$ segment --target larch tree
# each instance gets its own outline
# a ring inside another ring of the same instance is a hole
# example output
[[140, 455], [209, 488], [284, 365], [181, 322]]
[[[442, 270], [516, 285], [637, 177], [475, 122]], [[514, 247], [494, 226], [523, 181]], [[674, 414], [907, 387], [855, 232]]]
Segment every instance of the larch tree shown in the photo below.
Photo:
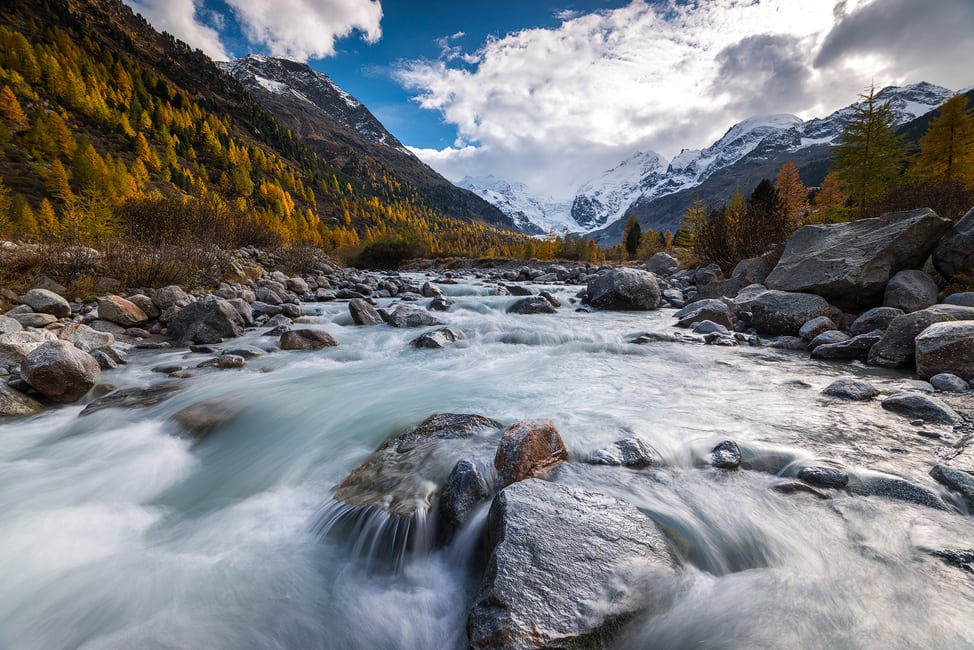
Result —
[[9, 86], [4, 86], [0, 93], [0, 114], [4, 119], [13, 123], [19, 127], [27, 125], [27, 117], [16, 96]]
[[809, 211], [808, 189], [801, 180], [797, 166], [789, 159], [784, 164], [777, 173], [774, 184], [781, 202], [788, 228], [793, 231], [803, 224]]
[[852, 118], [839, 138], [839, 144], [834, 147], [833, 167], [843, 188], [849, 195], [858, 218], [866, 217], [869, 206], [879, 201], [894, 185], [900, 175], [901, 165], [906, 158], [905, 148], [901, 139], [894, 133], [895, 117], [891, 106], [877, 99], [874, 88], [870, 88], [867, 94], [860, 95], [861, 101], [855, 106]]
[[974, 109], [970, 108], [967, 96], [960, 94], [951, 98], [940, 107], [938, 116], [932, 120], [926, 132], [919, 140], [920, 152], [914, 171], [922, 180], [935, 180], [958, 181], [966, 185], [974, 185]]
[[682, 226], [678, 231], [675, 239], [677, 246], [686, 247], [692, 247], [695, 241], [697, 232], [700, 230], [709, 217], [710, 208], [702, 198], [698, 197], [693, 200], [684, 213]]
[[73, 192], [71, 191], [68, 174], [60, 159], [55, 158], [51, 164], [51, 168], [45, 180], [45, 189], [47, 194], [51, 197], [63, 203], [71, 202], [74, 198]]
[[842, 189], [835, 173], [831, 170], [823, 180], [819, 190], [816, 194], [814, 200], [814, 221], [822, 223], [836, 222], [839, 218], [849, 197]]

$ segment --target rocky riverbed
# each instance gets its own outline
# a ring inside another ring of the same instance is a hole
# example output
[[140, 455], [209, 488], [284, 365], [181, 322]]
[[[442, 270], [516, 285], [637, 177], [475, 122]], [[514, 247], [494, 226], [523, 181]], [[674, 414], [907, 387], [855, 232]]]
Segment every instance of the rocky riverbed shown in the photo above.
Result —
[[[846, 647], [962, 647], [974, 643], [971, 509], [974, 505], [971, 305], [968, 296], [931, 293], [913, 259], [895, 259], [911, 230], [925, 234], [926, 259], [966, 228], [927, 224], [937, 216], [917, 213], [888, 219], [888, 239], [830, 281], [874, 280], [885, 255], [886, 288], [859, 307], [815, 279], [815, 292], [781, 289], [783, 268], [815, 276], [807, 258], [830, 245], [790, 247], [778, 265], [750, 260], [726, 280], [714, 267], [680, 270], [664, 255], [627, 270], [555, 264], [458, 263], [404, 273], [367, 273], [326, 265], [298, 277], [271, 271], [203, 293], [172, 287], [116, 292], [87, 303], [65, 301], [51, 284], [14, 297], [20, 304], [1, 318], [0, 445], [0, 568], [10, 579], [0, 602], [0, 646], [32, 648], [107, 647]], [[842, 240], [834, 228], [821, 237]]]

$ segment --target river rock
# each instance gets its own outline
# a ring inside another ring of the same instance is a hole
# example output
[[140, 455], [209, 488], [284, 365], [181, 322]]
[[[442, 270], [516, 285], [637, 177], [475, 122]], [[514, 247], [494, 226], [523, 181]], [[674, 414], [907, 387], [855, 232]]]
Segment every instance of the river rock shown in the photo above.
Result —
[[234, 354], [224, 353], [217, 359], [217, 367], [221, 369], [236, 369], [244, 367], [246, 364], [246, 359], [242, 356]]
[[836, 330], [829, 330], [819, 334], [808, 343], [808, 347], [813, 350], [819, 346], [841, 343], [849, 340], [851, 337], [843, 332]]
[[740, 279], [744, 280], [745, 284], [763, 284], [770, 273], [773, 269], [779, 258], [781, 249], [770, 251], [759, 257], [746, 259], [742, 260], [736, 265], [731, 274], [731, 279]]
[[172, 415], [171, 419], [179, 425], [189, 437], [199, 440], [209, 435], [219, 427], [227, 423], [238, 416], [243, 410], [240, 404], [220, 398], [200, 401], [184, 408]]
[[652, 273], [631, 268], [616, 268], [597, 276], [589, 281], [587, 285], [588, 302], [595, 308], [606, 310], [631, 311], [653, 310], [659, 308], [661, 300], [661, 293], [655, 277]]
[[880, 340], [870, 351], [868, 358], [869, 365], [891, 368], [905, 367], [913, 364], [915, 357], [915, 340], [919, 334], [935, 323], [955, 320], [950, 315], [935, 309], [925, 309], [898, 317], [892, 320]]
[[717, 299], [705, 299], [689, 304], [678, 311], [673, 315], [677, 319], [677, 326], [686, 328], [703, 321], [711, 321], [730, 329], [733, 325], [733, 313], [731, 309], [724, 301]]
[[163, 312], [173, 307], [182, 308], [192, 303], [193, 299], [180, 287], [176, 285], [170, 285], [155, 290], [151, 295], [151, 299], [158, 309]]
[[974, 291], [964, 292], [954, 293], [944, 298], [943, 303], [946, 304], [969, 307], [974, 308]]
[[833, 310], [826, 300], [819, 296], [808, 293], [792, 293], [783, 291], [769, 290], [757, 296], [750, 304], [752, 314], [751, 325], [760, 333], [774, 336], [781, 335], [797, 336], [802, 326], [807, 322], [820, 316], [829, 316]]
[[67, 341], [84, 350], [90, 352], [96, 349], [115, 344], [115, 337], [110, 333], [100, 332], [86, 325], [79, 323], [70, 323], [57, 332], [58, 338]]
[[64, 318], [70, 316], [71, 312], [71, 307], [66, 299], [50, 290], [39, 288], [29, 290], [25, 295], [20, 298], [21, 302], [29, 306], [34, 312], [52, 315], [56, 318]]
[[410, 341], [410, 345], [417, 348], [434, 349], [446, 348], [465, 338], [460, 330], [450, 327], [444, 327], [433, 331], [425, 333]]
[[875, 496], [907, 502], [944, 511], [949, 509], [939, 496], [932, 491], [899, 478], [880, 476], [868, 476], [854, 483], [850, 482], [848, 489], [854, 494], [865, 496]]
[[936, 247], [933, 253], [933, 263], [938, 272], [946, 278], [952, 278], [964, 273], [970, 273], [974, 267], [974, 208], [972, 208], [953, 228]]
[[154, 384], [147, 387], [133, 387], [116, 390], [89, 403], [79, 415], [86, 416], [108, 408], [134, 409], [154, 406], [167, 400], [181, 389], [181, 384], [176, 382]]
[[711, 451], [710, 460], [710, 464], [714, 467], [721, 469], [737, 469], [742, 464], [742, 453], [737, 443], [730, 440], [726, 440], [715, 446]]
[[4, 382], [0, 381], [0, 417], [33, 415], [44, 410], [43, 405], [30, 397], [10, 387]]
[[443, 485], [439, 509], [440, 518], [450, 526], [456, 529], [463, 526], [476, 506], [489, 498], [491, 493], [487, 482], [477, 465], [466, 459], [461, 459], [455, 465]]
[[898, 317], [904, 315], [903, 310], [891, 307], [877, 307], [866, 311], [854, 320], [849, 329], [849, 335], [854, 336], [876, 330], [880, 330], [885, 331], [893, 320]]
[[696, 334], [706, 335], [711, 334], [715, 334], [723, 336], [729, 335], [729, 331], [727, 327], [709, 320], [699, 321], [694, 327], [692, 331]]
[[334, 338], [326, 331], [318, 329], [297, 329], [282, 333], [280, 340], [280, 348], [283, 350], [317, 350], [329, 347], [334, 347], [338, 345]]
[[429, 306], [429, 310], [445, 312], [449, 311], [455, 302], [444, 297], [436, 297], [431, 300]]
[[956, 320], [974, 320], [974, 307], [965, 306], [953, 304], [945, 304], [941, 303], [933, 306], [930, 309], [941, 311], [951, 316]]
[[384, 321], [378, 311], [369, 303], [365, 300], [360, 298], [356, 298], [349, 301], [348, 306], [349, 311], [354, 323], [360, 326], [365, 326], [382, 325]]
[[929, 423], [940, 424], [955, 424], [960, 422], [960, 418], [957, 413], [946, 404], [937, 398], [917, 393], [898, 393], [883, 400], [881, 404], [884, 409], [908, 418], [917, 418]]
[[769, 346], [776, 349], [795, 351], [804, 351], [808, 349], [809, 345], [805, 340], [797, 336], [778, 336], [770, 341]]
[[438, 287], [428, 281], [423, 284], [421, 288], [420, 293], [423, 297], [430, 298], [438, 297], [444, 295], [444, 292]]
[[552, 314], [557, 313], [557, 309], [549, 300], [542, 296], [531, 296], [519, 299], [506, 308], [506, 313], [529, 315], [530, 314]]
[[630, 504], [612, 497], [533, 479], [507, 487], [494, 498], [487, 523], [486, 546], [490, 555], [484, 577], [467, 622], [469, 647], [478, 649], [495, 648], [606, 648], [622, 625], [643, 608], [641, 594], [647, 581], [671, 574], [673, 566], [665, 541], [653, 523]]
[[873, 306], [880, 301], [885, 287], [891, 276], [900, 270], [921, 267], [940, 239], [952, 227], [950, 220], [939, 217], [930, 209], [891, 213], [875, 219], [864, 219], [846, 223], [804, 226], [795, 232], [789, 241], [778, 263], [765, 282], [769, 288], [785, 291], [814, 293], [845, 309]]
[[380, 312], [385, 321], [391, 326], [399, 328], [408, 328], [434, 326], [443, 325], [443, 323], [426, 310], [415, 305], [407, 304], [401, 304], [391, 311], [387, 312]]
[[142, 294], [136, 294], [128, 297], [129, 301], [143, 311], [149, 319], [153, 319], [157, 318], [161, 315], [161, 311], [155, 304], [150, 297]]
[[647, 263], [646, 267], [647, 271], [663, 277], [669, 276], [675, 273], [679, 270], [679, 261], [674, 257], [664, 252], [659, 252], [651, 256]]
[[843, 470], [837, 468], [825, 466], [807, 466], [798, 471], [797, 478], [813, 486], [838, 489], [845, 487], [849, 481], [849, 474]]
[[904, 270], [898, 272], [891, 278], [886, 286], [883, 302], [884, 306], [900, 309], [907, 313], [927, 308], [937, 303], [938, 289], [937, 284], [931, 276], [921, 270]]
[[148, 320], [147, 314], [129, 300], [116, 295], [110, 295], [98, 299], [98, 314], [101, 319], [114, 323], [123, 327], [132, 327], [142, 324]]
[[957, 392], [962, 393], [967, 391], [969, 387], [968, 382], [956, 375], [948, 373], [942, 373], [932, 376], [929, 381], [931, 385], [937, 390], [945, 392]]
[[243, 332], [245, 323], [237, 309], [226, 300], [218, 299], [193, 302], [183, 307], [168, 324], [169, 335], [176, 340], [178, 345], [186, 345], [190, 343], [205, 344], [217, 343], [226, 338], [239, 337]]
[[961, 496], [968, 510], [968, 514], [974, 514], [974, 475], [968, 472], [946, 466], [942, 464], [937, 464], [930, 472], [930, 476], [939, 483], [959, 493]]
[[416, 516], [424, 517], [431, 512], [434, 498], [458, 461], [464, 458], [470, 446], [462, 441], [494, 434], [502, 426], [494, 420], [475, 414], [434, 414], [416, 427], [388, 439], [371, 455], [346, 477], [335, 494], [335, 499], [351, 506], [377, 509], [392, 515], [409, 518]]
[[813, 349], [811, 355], [812, 359], [831, 359], [835, 360], [846, 359], [866, 359], [871, 348], [882, 339], [883, 333], [877, 330], [873, 332], [859, 335], [842, 342], [820, 345]]
[[640, 438], [636, 437], [629, 437], [617, 441], [607, 448], [595, 451], [586, 461], [591, 464], [598, 465], [619, 466], [637, 469], [659, 465], [660, 461], [657, 453], [650, 445]]
[[974, 379], [974, 321], [964, 321], [942, 322], [931, 325], [915, 338], [917, 373], [923, 378], [928, 378], [941, 373], [950, 373], [969, 381]]
[[57, 322], [57, 318], [51, 314], [41, 313], [28, 312], [12, 314], [12, 318], [18, 322], [24, 328], [33, 328], [40, 329]]
[[24, 327], [15, 319], [4, 315], [0, 315], [0, 336], [21, 331]]
[[568, 452], [553, 422], [549, 420], [523, 420], [514, 423], [504, 430], [495, 455], [494, 466], [498, 474], [500, 488], [516, 482], [533, 477], [545, 477], [558, 463], [568, 459]]
[[880, 391], [869, 383], [853, 379], [845, 378], [833, 382], [823, 389], [822, 394], [836, 398], [854, 401], [862, 401], [871, 399], [879, 395]]
[[829, 331], [837, 330], [835, 323], [827, 316], [820, 316], [810, 320], [803, 324], [799, 330], [798, 335], [806, 340], [811, 341], [824, 332]]
[[57, 340], [44, 343], [29, 353], [21, 363], [21, 375], [30, 386], [49, 399], [64, 403], [76, 402], [94, 386], [100, 373], [100, 367], [97, 361], [89, 354], [64, 341]]

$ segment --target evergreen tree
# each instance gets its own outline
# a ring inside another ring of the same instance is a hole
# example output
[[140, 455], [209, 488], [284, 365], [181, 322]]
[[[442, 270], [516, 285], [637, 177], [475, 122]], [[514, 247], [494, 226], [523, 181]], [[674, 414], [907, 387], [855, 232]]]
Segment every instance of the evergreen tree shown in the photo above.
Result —
[[798, 167], [789, 159], [780, 169], [775, 179], [774, 186], [782, 203], [785, 218], [789, 229], [794, 230], [802, 225], [809, 211], [808, 189], [800, 179]]
[[710, 210], [706, 203], [700, 197], [696, 197], [690, 204], [684, 214], [682, 225], [675, 237], [675, 244], [680, 247], [692, 247], [697, 233], [707, 219], [709, 214]]
[[900, 174], [900, 168], [906, 157], [904, 143], [894, 134], [895, 116], [888, 103], [880, 103], [876, 97], [874, 88], [870, 88], [867, 94], [859, 96], [862, 101], [855, 106], [852, 118], [839, 138], [839, 143], [834, 149], [833, 167], [843, 189], [850, 196], [857, 218], [864, 218], [870, 205], [880, 200], [894, 185]]
[[927, 131], [919, 140], [920, 154], [915, 167], [915, 173], [923, 180], [935, 180], [958, 181], [965, 185], [974, 185], [974, 109], [970, 108], [967, 96], [960, 94], [951, 98], [940, 107], [938, 116], [931, 121]]
[[635, 216], [630, 216], [627, 222], [624, 233], [623, 240], [625, 250], [630, 258], [635, 256], [639, 248], [640, 240], [642, 236], [642, 232], [641, 227], [637, 221]]

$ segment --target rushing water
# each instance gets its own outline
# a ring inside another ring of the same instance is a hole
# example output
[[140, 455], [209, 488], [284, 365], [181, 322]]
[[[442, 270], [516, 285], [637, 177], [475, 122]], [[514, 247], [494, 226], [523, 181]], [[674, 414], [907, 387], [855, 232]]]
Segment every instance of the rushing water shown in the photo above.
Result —
[[[407, 342], [421, 331], [354, 327], [342, 302], [307, 306], [341, 344], [319, 352], [276, 352], [251, 360], [243, 370], [209, 371], [181, 381], [182, 390], [166, 402], [141, 410], [108, 409], [79, 418], [82, 406], [66, 406], [32, 418], [0, 422], [0, 649], [203, 648], [464, 648], [465, 619], [480, 578], [471, 567], [484, 510], [444, 549], [409, 559], [399, 572], [371, 570], [337, 539], [315, 535], [313, 522], [337, 484], [388, 436], [439, 412], [479, 413], [506, 423], [535, 416], [554, 420], [574, 459], [633, 433], [652, 443], [666, 461], [665, 470], [597, 470], [572, 462], [555, 480], [621, 496], [655, 519], [668, 534], [683, 566], [673, 592], [628, 627], [617, 643], [622, 648], [974, 648], [974, 579], [928, 554], [929, 549], [974, 547], [972, 518], [886, 499], [837, 493], [830, 501], [772, 491], [775, 475], [751, 471], [723, 473], [697, 466], [714, 444], [728, 437], [748, 446], [841, 463], [855, 471], [882, 470], [937, 490], [927, 475], [943, 442], [920, 437], [910, 422], [881, 410], [878, 403], [852, 404], [822, 398], [820, 389], [851, 372], [892, 391], [905, 377], [850, 365], [812, 362], [802, 355], [759, 348], [722, 348], [674, 343], [630, 344], [626, 340], [643, 331], [671, 331], [671, 313], [576, 313], [566, 303], [576, 288], [560, 289], [565, 306], [555, 315], [510, 316], [503, 310], [514, 298], [488, 296], [488, 287], [473, 282], [444, 288], [457, 304], [444, 318], [468, 338], [452, 350], [415, 350]], [[201, 399], [226, 400], [240, 415], [199, 443], [176, 436], [171, 414]], [[122, 388], [171, 381], [150, 370], [161, 363], [197, 364], [204, 356], [174, 351], [132, 354], [129, 365], [102, 378]], [[259, 346], [275, 342], [254, 331], [240, 341]]]

